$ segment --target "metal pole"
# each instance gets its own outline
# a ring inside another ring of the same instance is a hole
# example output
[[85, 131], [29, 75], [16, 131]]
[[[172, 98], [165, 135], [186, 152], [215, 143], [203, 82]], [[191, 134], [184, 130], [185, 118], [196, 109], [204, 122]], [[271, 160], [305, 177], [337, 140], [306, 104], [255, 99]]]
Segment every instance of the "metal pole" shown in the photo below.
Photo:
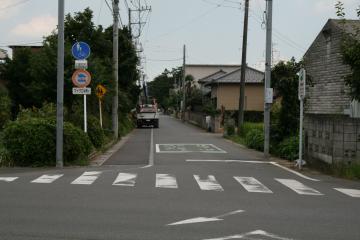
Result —
[[56, 167], [61, 168], [63, 167], [63, 124], [64, 126], [63, 119], [63, 110], [64, 88], [64, 4], [65, 6], [64, 0], [59, 0], [58, 3], [58, 41], [57, 64], [57, 109], [56, 142]]
[[101, 129], [103, 127], [102, 120], [102, 105], [100, 97], [99, 99], [99, 113], [100, 123]]
[[86, 101], [87, 103], [86, 99], [86, 95], [84, 93], [84, 132], [87, 133], [87, 108]]
[[118, 140], [118, 127], [119, 129], [118, 122], [118, 96], [119, 92], [118, 87], [118, 37], [119, 31], [118, 27], [119, 21], [118, 23], [119, 8], [118, 3], [119, 5], [119, 0], [113, 0], [113, 66], [114, 88], [113, 104], [112, 109], [112, 129], [114, 134], [114, 138]]
[[303, 132], [303, 99], [301, 99], [300, 102], [300, 131], [299, 135], [300, 133], [299, 140], [299, 170], [303, 169], [302, 168], [302, 156], [303, 148], [302, 150], [303, 146], [302, 142]]
[[[272, 65], [271, 61], [272, 57], [271, 58], [272, 52], [272, 0], [266, 0], [266, 4], [267, 8], [266, 13], [266, 55], [265, 74], [265, 82], [264, 97], [265, 95], [266, 96], [267, 90], [267, 89], [271, 87], [271, 65]], [[270, 115], [271, 103], [266, 103], [266, 97], [265, 98], [264, 107], [264, 154], [265, 158], [269, 158], [270, 126]]]
[[244, 121], [244, 117], [245, 89], [246, 66], [247, 48], [248, 23], [249, 7], [249, 0], [245, 0], [245, 7], [244, 22], [243, 35], [242, 56], [241, 72], [240, 83], [240, 91], [239, 102], [238, 123], [238, 132], [240, 135], [240, 128]]
[[186, 57], [186, 47], [184, 44], [183, 49], [183, 64], [182, 75], [183, 91], [183, 97], [182, 114], [182, 120], [185, 121], [186, 102], [186, 87], [185, 76], [186, 72], [185, 74]]

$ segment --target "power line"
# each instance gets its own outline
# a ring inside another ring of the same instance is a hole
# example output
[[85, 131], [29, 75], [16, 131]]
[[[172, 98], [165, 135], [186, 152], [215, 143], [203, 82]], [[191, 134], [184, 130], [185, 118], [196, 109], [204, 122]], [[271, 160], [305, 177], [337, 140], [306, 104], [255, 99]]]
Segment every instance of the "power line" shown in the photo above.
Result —
[[16, 3], [12, 4], [11, 4], [2, 8], [0, 8], [0, 11], [8, 9], [14, 7], [21, 5], [31, 0], [23, 0]]

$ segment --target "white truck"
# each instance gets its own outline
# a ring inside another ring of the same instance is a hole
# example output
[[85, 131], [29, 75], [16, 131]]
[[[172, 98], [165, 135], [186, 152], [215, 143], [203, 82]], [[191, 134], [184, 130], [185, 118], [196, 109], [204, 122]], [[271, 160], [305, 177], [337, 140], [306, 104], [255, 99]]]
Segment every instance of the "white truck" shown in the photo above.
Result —
[[138, 110], [136, 117], [137, 121], [137, 127], [140, 128], [143, 126], [152, 126], [155, 128], [159, 128], [159, 115], [158, 110], [156, 104], [155, 105], [149, 104], [144, 104], [146, 105], [141, 105], [139, 109]]

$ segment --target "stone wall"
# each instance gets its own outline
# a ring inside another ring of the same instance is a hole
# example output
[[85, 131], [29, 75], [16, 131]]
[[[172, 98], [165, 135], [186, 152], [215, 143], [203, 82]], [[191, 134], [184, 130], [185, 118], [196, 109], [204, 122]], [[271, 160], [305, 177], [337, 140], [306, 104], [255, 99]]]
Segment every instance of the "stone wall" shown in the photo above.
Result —
[[350, 118], [345, 116], [306, 114], [304, 119], [305, 141], [304, 153], [307, 160], [318, 160], [326, 162], [330, 164], [342, 162], [349, 163], [354, 163], [355, 162], [360, 163], [360, 119]]

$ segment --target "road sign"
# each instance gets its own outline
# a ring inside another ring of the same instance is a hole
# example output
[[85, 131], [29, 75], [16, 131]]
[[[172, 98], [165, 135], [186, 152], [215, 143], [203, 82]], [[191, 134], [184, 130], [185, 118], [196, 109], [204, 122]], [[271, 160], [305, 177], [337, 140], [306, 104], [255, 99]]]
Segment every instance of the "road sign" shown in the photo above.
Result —
[[88, 86], [89, 85], [91, 81], [91, 77], [90, 73], [85, 70], [81, 69], [79, 69], [74, 72], [72, 76], [72, 81], [74, 85], [80, 88], [83, 88]]
[[74, 58], [79, 59], [79, 60], [88, 58], [90, 54], [90, 48], [88, 44], [84, 42], [76, 42], [72, 47], [72, 56], [73, 54]]
[[75, 60], [75, 69], [87, 69], [88, 65], [88, 64], [87, 60], [83, 59], [85, 60]]
[[306, 92], [306, 72], [304, 68], [302, 68], [299, 73], [299, 77], [298, 94], [299, 100], [303, 100], [305, 98]]
[[91, 88], [72, 88], [72, 93], [75, 95], [90, 95], [91, 93]]
[[101, 98], [106, 94], [107, 90], [103, 85], [99, 84], [98, 84], [96, 88], [96, 94], [98, 98]]
[[273, 104], [273, 88], [266, 88], [265, 95], [265, 103], [271, 104], [272, 102]]

